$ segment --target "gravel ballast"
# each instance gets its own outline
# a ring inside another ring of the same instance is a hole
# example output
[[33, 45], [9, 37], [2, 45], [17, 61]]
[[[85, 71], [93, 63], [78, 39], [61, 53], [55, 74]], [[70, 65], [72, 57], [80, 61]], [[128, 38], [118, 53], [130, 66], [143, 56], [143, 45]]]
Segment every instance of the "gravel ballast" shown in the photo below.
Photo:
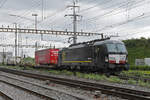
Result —
[[15, 100], [43, 100], [43, 98], [38, 97], [23, 90], [19, 89], [7, 84], [0, 82], [0, 91], [2, 91], [8, 95]]
[[[75, 88], [74, 91], [69, 91], [71, 92], [65, 91], [68, 89], [64, 87], [63, 88], [63, 89], [59, 87], [63, 87], [58, 85], [57, 85], [53, 83], [51, 84], [46, 85], [46, 81], [42, 81], [26, 77], [14, 75], [12, 74], [1, 72], [0, 76], [0, 79], [3, 80], [4, 80], [10, 83], [16, 84], [20, 86], [27, 87], [25, 88], [30, 88], [32, 90], [37, 91], [42, 94], [52, 97], [58, 100], [60, 99], [63, 100], [77, 100], [76, 98], [72, 97], [72, 95], [75, 96], [80, 97], [86, 100], [87, 99], [92, 99], [92, 97], [85, 95], [80, 95], [82, 94], [78, 92], [80, 92], [79, 90], [75, 92]], [[20, 80], [25, 80], [29, 82], [33, 82], [38, 85], [43, 87], [45, 88], [38, 87], [34, 85], [28, 84], [26, 84], [26, 83], [11, 79], [7, 78], [6, 78], [2, 76], [1, 75], [3, 75], [19, 79]], [[83, 92], [85, 93], [81, 92], [84, 94], [86, 94], [86, 91]]]
[[[44, 86], [50, 87], [55, 90], [59, 90], [57, 91], [61, 90], [62, 92], [62, 90], [68, 93], [81, 96], [84, 97], [84, 100], [98, 100], [99, 98], [103, 99], [112, 100], [117, 100], [118, 97], [110, 96], [103, 94], [100, 93], [97, 98], [95, 95], [95, 91], [89, 91], [83, 90], [79, 88], [75, 88], [71, 87], [58, 84], [52, 83], [54, 82], [46, 81], [42, 81], [37, 79], [21, 76], [20, 76], [8, 73], [2, 72], [0, 72], [0, 75], [10, 76], [11, 77], [19, 79], [28, 81], [33, 82], [40, 84]], [[57, 99], [60, 100], [60, 99], [63, 100], [75, 100], [74, 98], [70, 98], [67, 96], [61, 95], [63, 94], [56, 92], [58, 93], [53, 93], [53, 91], [52, 91], [48, 94], [51, 95]], [[25, 83], [21, 83], [13, 80], [9, 80], [9, 81], [14, 83], [15, 82], [17, 83], [15, 84], [19, 84], [23, 85]], [[37, 89], [35, 88], [37, 87], [28, 85], [26, 86], [31, 88], [29, 89], [33, 88], [31, 89]], [[46, 90], [43, 90], [39, 88], [38, 91], [40, 91], [44, 93], [44, 92]], [[124, 100], [120, 98], [119, 98], [118, 100]], [[49, 93], [47, 92], [45, 92], [45, 93]]]
[[[85, 100], [95, 100], [95, 91], [86, 91], [79, 88], [74, 88], [58, 84], [56, 84], [52, 82], [47, 81], [43, 81], [35, 79], [22, 76], [20, 76], [12, 74], [1, 72], [1, 74], [10, 75], [17, 78], [24, 79], [30, 81], [35, 82], [39, 84], [44, 85], [46, 86], [55, 88], [59, 90], [63, 90], [67, 92], [75, 94], [82, 95], [82, 96], [88, 98]], [[137, 90], [141, 90], [150, 92], [150, 89], [149, 88], [141, 87], [135, 85], [123, 84], [112, 83], [105, 81], [97, 81], [88, 79], [80, 78], [79, 78], [75, 76], [59, 75], [54, 75], [54, 74], [42, 71], [32, 70], [21, 70], [24, 71], [34, 73], [47, 75], [61, 78], [65, 78], [77, 80], [89, 82], [96, 83], [104, 84], [109, 85], [117, 86], [132, 89], [130, 88]], [[122, 98], [112, 96], [110, 95], [100, 94], [99, 96], [101, 99], [104, 98], [108, 100], [126, 100], [124, 99], [120, 99]], [[68, 98], [65, 100], [69, 100]], [[98, 97], [96, 100], [99, 99]]]
[[65, 78], [70, 79], [84, 81], [94, 83], [104, 84], [109, 85], [117, 86], [126, 88], [133, 89], [141, 91], [145, 91], [150, 92], [150, 88], [138, 86], [139, 85], [132, 85], [127, 83], [127, 84], [114, 83], [110, 82], [104, 80], [104, 81], [93, 80], [89, 79], [81, 78], [75, 76], [61, 75], [57, 75], [50, 73], [41, 71], [33, 70], [21, 70], [24, 71], [33, 73], [37, 74], [35, 73], [40, 74], [47, 75], [61, 78]]

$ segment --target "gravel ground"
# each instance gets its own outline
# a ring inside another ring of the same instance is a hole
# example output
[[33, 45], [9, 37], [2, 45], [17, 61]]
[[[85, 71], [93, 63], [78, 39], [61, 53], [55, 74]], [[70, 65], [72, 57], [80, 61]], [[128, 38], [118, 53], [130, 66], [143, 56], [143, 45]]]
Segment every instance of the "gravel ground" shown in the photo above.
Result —
[[[21, 79], [26, 80], [32, 82], [33, 82], [46, 86], [50, 87], [54, 89], [54, 88], [58, 90], [63, 90], [68, 93], [79, 95], [80, 95], [86, 98], [86, 100], [125, 100], [117, 97], [111, 96], [110, 96], [103, 94], [100, 93], [97, 98], [95, 95], [95, 91], [86, 91], [79, 88], [74, 88], [62, 85], [57, 84], [47, 81], [43, 81], [35, 79], [22, 76], [20, 76], [8, 73], [2, 72], [0, 72], [0, 75], [5, 75]], [[58, 94], [53, 94], [54, 97], [54, 95], [59, 96], [59, 98], [57, 97], [55, 98], [60, 99], [61, 97], [61, 100], [63, 96], [64, 97], [66, 98], [63, 100], [72, 100], [72, 98], [68, 99], [70, 98], [66, 97], [63, 95], [56, 93]], [[36, 88], [38, 87], [33, 86], [29, 86], [28, 84], [28, 87]], [[66, 76], [62, 76], [60, 77], [67, 78], [65, 77], [69, 78]], [[43, 92], [46, 90], [38, 89]], [[22, 84], [24, 83], [19, 83]], [[48, 93], [51, 94], [53, 93]], [[57, 76], [58, 78], [58, 75]]]
[[27, 91], [24, 91], [20, 89], [14, 87], [10, 85], [8, 85], [4, 83], [1, 83], [0, 81], [0, 91], [2, 91], [8, 95], [15, 100], [44, 100], [41, 98], [36, 96], [26, 92]]
[[0, 95], [0, 100], [5, 100], [5, 98], [1, 96]]
[[[27, 87], [25, 88], [30, 88], [32, 90], [40, 92], [42, 94], [49, 95], [49, 96], [54, 98], [58, 100], [77, 100], [77, 99], [69, 95], [66, 95], [65, 93], [69, 94], [74, 94], [76, 97], [76, 95], [85, 99], [92, 99], [92, 98], [78, 94], [68, 92], [68, 93], [66, 92], [68, 91], [64, 91], [64, 89], [59, 89], [58, 85], [57, 87], [53, 82], [53, 84], [45, 85], [47, 83], [46, 81], [42, 81], [34, 79], [15, 75], [2, 72], [0, 74], [1, 75], [9, 76], [14, 78], [14, 77], [21, 80], [26, 80], [26, 81], [28, 80], [30, 82], [34, 82], [35, 84], [39, 84], [43, 86], [46, 86], [46, 88], [44, 89], [40, 87], [34, 86], [36, 85], [26, 84], [26, 83], [11, 79], [5, 78], [7, 77], [0, 76], [0, 79], [3, 80], [7, 81], [11, 83], [16, 84], [20, 86]], [[48, 88], [50, 89], [45, 89]], [[61, 91], [63, 92], [58, 92]]]

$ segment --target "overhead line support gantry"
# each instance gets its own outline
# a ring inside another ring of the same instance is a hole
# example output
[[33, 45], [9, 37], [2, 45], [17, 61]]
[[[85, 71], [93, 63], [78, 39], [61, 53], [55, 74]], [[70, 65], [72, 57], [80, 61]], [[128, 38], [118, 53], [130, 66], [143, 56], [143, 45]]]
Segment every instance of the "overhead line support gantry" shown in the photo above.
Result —
[[[68, 6], [66, 7], [71, 7], [73, 10], [73, 14], [69, 14], [64, 16], [69, 16], [73, 17], [73, 32], [76, 33], [77, 31], [77, 17], [80, 17], [80, 15], [76, 14], [76, 8], [79, 8], [79, 6], [76, 6], [76, 2], [73, 0], [73, 5]], [[77, 42], [77, 36], [78, 35], [74, 34], [73, 39], [73, 44], [76, 44]]]
[[30, 29], [16, 28], [5, 28], [1, 27], [0, 30], [0, 32], [14, 32], [15, 34], [15, 32], [19, 33], [23, 33], [36, 34], [42, 34], [57, 35], [65, 35], [70, 36], [74, 35], [79, 36], [91, 36], [102, 35], [98, 33], [83, 32], [76, 32], [76, 33], [69, 31], [62, 31], [48, 30], [40, 30]]

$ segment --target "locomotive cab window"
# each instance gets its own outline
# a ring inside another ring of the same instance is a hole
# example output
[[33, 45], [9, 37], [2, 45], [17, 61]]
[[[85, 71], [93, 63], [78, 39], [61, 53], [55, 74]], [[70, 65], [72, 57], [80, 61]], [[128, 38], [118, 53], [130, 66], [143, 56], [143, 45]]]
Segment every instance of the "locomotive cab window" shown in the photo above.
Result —
[[107, 45], [107, 48], [108, 52], [121, 53], [126, 53], [127, 51], [124, 45], [125, 44], [115, 43], [110, 43], [105, 45]]

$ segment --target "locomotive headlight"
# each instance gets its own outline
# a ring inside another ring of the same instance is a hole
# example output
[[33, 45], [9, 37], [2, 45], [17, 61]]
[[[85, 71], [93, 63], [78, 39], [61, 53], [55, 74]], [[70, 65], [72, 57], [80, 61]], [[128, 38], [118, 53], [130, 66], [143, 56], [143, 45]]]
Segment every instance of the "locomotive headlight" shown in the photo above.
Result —
[[128, 63], [128, 58], [126, 58], [126, 62]]
[[105, 56], [105, 62], [108, 62], [109, 60], [107, 56]]

